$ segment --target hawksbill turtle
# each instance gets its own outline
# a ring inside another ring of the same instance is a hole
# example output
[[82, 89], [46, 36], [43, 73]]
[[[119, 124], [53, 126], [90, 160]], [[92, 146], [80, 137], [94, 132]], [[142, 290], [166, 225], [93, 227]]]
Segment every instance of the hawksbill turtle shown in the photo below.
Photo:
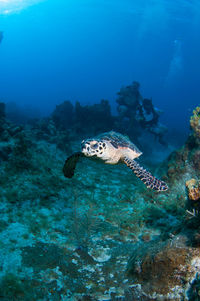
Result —
[[142, 153], [129, 139], [128, 137], [114, 131], [110, 131], [99, 135], [91, 139], [83, 140], [81, 144], [82, 151], [75, 153], [66, 159], [63, 169], [64, 176], [68, 178], [72, 178], [79, 158], [84, 156], [90, 158], [97, 158], [108, 164], [117, 164], [121, 162], [126, 164], [145, 185], [149, 188], [158, 191], [165, 191], [169, 188], [165, 182], [160, 180], [155, 177], [148, 171], [139, 165], [134, 159], [139, 157]]

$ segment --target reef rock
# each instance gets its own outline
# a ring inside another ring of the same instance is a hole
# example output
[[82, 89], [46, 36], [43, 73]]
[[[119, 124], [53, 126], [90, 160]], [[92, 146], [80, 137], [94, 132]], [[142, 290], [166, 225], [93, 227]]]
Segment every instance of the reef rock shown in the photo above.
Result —
[[0, 103], [0, 119], [5, 118], [5, 103], [1, 102]]
[[75, 127], [78, 134], [81, 133], [86, 133], [92, 135], [97, 134], [101, 132], [108, 131], [113, 128], [115, 119], [111, 114], [111, 110], [109, 102], [106, 100], [100, 100], [102, 101], [98, 104], [82, 106], [79, 102], [76, 103], [75, 108]]
[[140, 287], [140, 296], [148, 296], [149, 300], [155, 299], [156, 300], [190, 300], [189, 296], [192, 289], [192, 284], [196, 279], [196, 274], [200, 272], [200, 265], [199, 248], [191, 248], [187, 246], [185, 236], [178, 236], [173, 239], [166, 242], [162, 242], [146, 243], [141, 251], [141, 247], [135, 250], [133, 255], [130, 260], [128, 266], [128, 274], [134, 279], [135, 289]]
[[67, 130], [74, 131], [77, 135], [77, 136], [88, 133], [92, 135], [96, 134], [103, 131], [107, 131], [113, 128], [114, 122], [114, 118], [111, 114], [111, 110], [109, 102], [106, 100], [101, 100], [100, 104], [86, 105], [82, 105], [78, 102], [76, 102], [75, 106], [69, 101], [65, 101], [59, 105], [58, 104], [50, 117], [54, 124], [56, 129], [61, 130]]
[[5, 109], [5, 105], [2, 101], [0, 104], [0, 160], [7, 160], [11, 152], [12, 152], [15, 139], [18, 135], [18, 134], [22, 132], [23, 128], [20, 126], [18, 126], [10, 122], [6, 119]]
[[195, 138], [197, 143], [200, 144], [200, 107], [197, 107], [193, 112], [193, 114], [190, 119], [190, 126], [193, 131], [193, 134]]
[[65, 101], [59, 105], [57, 105], [51, 116], [51, 117], [55, 124], [56, 128], [63, 129], [67, 129], [72, 126], [72, 125], [74, 121], [74, 108], [71, 102], [69, 101]]
[[167, 160], [167, 172], [168, 178], [172, 185], [173, 184], [178, 181], [180, 182], [182, 178], [184, 183], [188, 180], [195, 177], [199, 177], [200, 175], [200, 153], [199, 146], [196, 142], [196, 140], [193, 133], [191, 134], [190, 134], [184, 145], [179, 149], [171, 153]]

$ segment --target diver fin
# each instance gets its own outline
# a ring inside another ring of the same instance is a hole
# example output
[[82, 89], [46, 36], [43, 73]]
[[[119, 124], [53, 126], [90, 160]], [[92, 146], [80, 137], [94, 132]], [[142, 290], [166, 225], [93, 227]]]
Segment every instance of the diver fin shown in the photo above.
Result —
[[71, 178], [73, 177], [77, 162], [78, 162], [80, 157], [84, 155], [80, 152], [77, 152], [75, 153], [66, 159], [65, 163], [63, 167], [63, 173], [66, 178]]
[[147, 187], [148, 188], [158, 191], [165, 191], [168, 189], [168, 185], [163, 181], [160, 180], [156, 178], [149, 172], [138, 164], [136, 161], [128, 159], [126, 156], [124, 159], [124, 162], [135, 174]]

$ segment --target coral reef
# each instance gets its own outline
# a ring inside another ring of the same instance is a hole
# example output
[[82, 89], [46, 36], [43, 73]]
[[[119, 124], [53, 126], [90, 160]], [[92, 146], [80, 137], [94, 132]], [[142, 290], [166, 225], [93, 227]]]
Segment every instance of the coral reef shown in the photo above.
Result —
[[193, 114], [190, 119], [190, 126], [193, 131], [193, 134], [196, 139], [196, 141], [199, 145], [200, 141], [200, 107], [196, 107], [196, 108], [197, 109], [193, 110]]
[[28, 105], [21, 106], [18, 104], [14, 102], [7, 102], [6, 105], [6, 117], [10, 122], [15, 124], [18, 125], [23, 125], [27, 124], [31, 120], [38, 118], [40, 118], [40, 114], [41, 116], [39, 109], [35, 108], [34, 106]]
[[193, 281], [189, 290], [188, 293], [189, 300], [196, 301], [198, 301], [200, 298], [200, 277], [198, 273], [197, 273], [196, 277]]
[[[63, 137], [66, 130], [70, 135], [70, 141], [73, 135], [82, 139], [85, 135], [89, 136], [93, 136], [102, 132], [110, 131], [111, 129], [128, 134], [133, 139], [137, 142], [137, 140], [145, 131], [154, 136], [158, 142], [164, 145], [167, 144], [164, 138], [167, 129], [165, 126], [159, 123], [159, 119], [161, 111], [154, 107], [151, 99], [143, 99], [139, 91], [140, 84], [134, 81], [131, 85], [121, 88], [118, 93], [117, 104], [118, 116], [113, 116], [111, 113], [111, 107], [108, 100], [101, 99], [100, 103], [89, 105], [82, 105], [77, 101], [74, 105], [68, 100], [56, 106], [56, 107], [52, 113], [48, 118], [43, 118], [38, 121], [34, 120], [29, 122], [37, 129], [39, 135], [46, 135], [45, 139], [52, 140], [52, 134], [58, 140], [61, 132]], [[60, 133], [55, 135], [55, 131]]]
[[167, 300], [179, 300], [187, 298], [188, 287], [191, 287], [191, 281], [195, 279], [199, 269], [200, 258], [198, 256], [200, 250], [189, 248], [186, 243], [186, 238], [182, 236], [178, 236], [173, 239], [163, 242], [146, 243], [143, 248], [139, 247], [134, 252], [128, 264], [128, 273], [133, 277], [136, 284], [140, 284], [142, 292], [150, 298], [156, 297], [157, 301], [162, 299]]
[[74, 107], [70, 101], [65, 101], [56, 107], [52, 114], [48, 117], [37, 120], [33, 120], [29, 123], [31, 127], [31, 130], [38, 139], [43, 139], [51, 143], [55, 143], [60, 149], [67, 151], [71, 151], [70, 145], [73, 140], [83, 139], [87, 135], [94, 135], [110, 129], [114, 127], [114, 122], [115, 118], [111, 114], [111, 110], [108, 101], [102, 100], [99, 104], [89, 105], [82, 106], [78, 101]]
[[[142, 183], [124, 165], [106, 166], [95, 161], [82, 160], [73, 179], [64, 178], [62, 170], [66, 157], [77, 149], [83, 136], [85, 137], [114, 128], [119, 119], [111, 115], [109, 102], [103, 100], [100, 104], [84, 106], [77, 102], [75, 106], [67, 101], [57, 107], [50, 117], [34, 120], [23, 126], [16, 125], [6, 120], [4, 103], [0, 105], [0, 179], [1, 191], [0, 214], [0, 298], [5, 301], [16, 300], [24, 301], [29, 300], [128, 300], [199, 300], [200, 250], [200, 224], [199, 203], [200, 156], [199, 145], [193, 132], [182, 147], [174, 152], [156, 169], [152, 161], [151, 170], [155, 175], [163, 178], [169, 185], [169, 191], [158, 193], [146, 190]], [[119, 105], [131, 105], [130, 93], [132, 88], [121, 90], [119, 97]], [[127, 92], [126, 101], [122, 98]]]
[[186, 181], [188, 180], [192, 177], [196, 176], [200, 176], [200, 165], [199, 161], [200, 157], [200, 153], [198, 145], [193, 135], [189, 135], [189, 136], [184, 145], [178, 150], [173, 151], [168, 158], [166, 162], [167, 168], [167, 172], [169, 179], [172, 183], [179, 180], [185, 176], [187, 174], [192, 175], [188, 178], [184, 180]]
[[74, 122], [74, 117], [75, 119], [74, 112], [74, 108], [71, 102], [69, 101], [65, 101], [59, 105], [57, 105], [51, 116], [51, 120], [52, 119], [54, 123], [56, 128], [60, 129], [64, 130], [63, 129], [67, 130], [70, 126], [71, 127]]
[[9, 140], [20, 132], [22, 131], [22, 127], [9, 122], [6, 117], [5, 108], [6, 108], [5, 104], [1, 102], [0, 105], [0, 141], [7, 141]]
[[22, 126], [18, 126], [14, 124], [9, 122], [6, 118], [5, 109], [5, 105], [4, 103], [0, 103], [0, 160], [8, 160], [9, 156], [13, 150], [15, 141], [17, 136], [21, 133], [23, 129]]
[[197, 180], [193, 178], [187, 181], [186, 182], [186, 187], [188, 191], [188, 196], [191, 201], [195, 201], [200, 200], [200, 181]]
[[50, 118], [44, 118], [37, 120], [32, 121], [30, 125], [32, 135], [34, 135], [35, 139], [43, 140], [55, 145], [67, 153], [71, 151], [71, 143], [74, 139], [75, 134], [72, 130], [68, 129], [64, 129], [62, 126], [58, 126], [58, 129], [56, 126], [53, 120], [49, 117]]
[[5, 104], [2, 102], [0, 102], [0, 119], [4, 119], [5, 117]]
[[199, 242], [200, 238], [198, 233], [198, 229], [200, 229], [200, 186], [200, 181], [196, 179], [193, 178], [185, 182], [188, 198], [189, 202], [188, 203], [188, 208], [187, 212], [190, 216], [190, 218], [195, 218], [194, 224], [194, 226], [192, 222], [191, 225], [192, 226], [197, 229], [197, 233], [195, 230], [193, 234], [195, 243], [197, 243], [199, 246]]
[[109, 102], [106, 100], [100, 100], [102, 101], [98, 104], [82, 106], [79, 102], [76, 103], [75, 108], [75, 117], [76, 125], [75, 123], [76, 131], [79, 133], [91, 133], [90, 135], [98, 134], [98, 133], [112, 129], [114, 125], [114, 118], [111, 114], [111, 110]]

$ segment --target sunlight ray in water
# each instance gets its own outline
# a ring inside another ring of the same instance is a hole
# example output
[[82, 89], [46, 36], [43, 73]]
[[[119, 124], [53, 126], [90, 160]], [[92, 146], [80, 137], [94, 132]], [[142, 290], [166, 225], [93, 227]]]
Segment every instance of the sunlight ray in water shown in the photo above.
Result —
[[43, 1], [41, 0], [0, 0], [0, 15], [5, 15], [18, 12], [29, 6], [37, 3]]

